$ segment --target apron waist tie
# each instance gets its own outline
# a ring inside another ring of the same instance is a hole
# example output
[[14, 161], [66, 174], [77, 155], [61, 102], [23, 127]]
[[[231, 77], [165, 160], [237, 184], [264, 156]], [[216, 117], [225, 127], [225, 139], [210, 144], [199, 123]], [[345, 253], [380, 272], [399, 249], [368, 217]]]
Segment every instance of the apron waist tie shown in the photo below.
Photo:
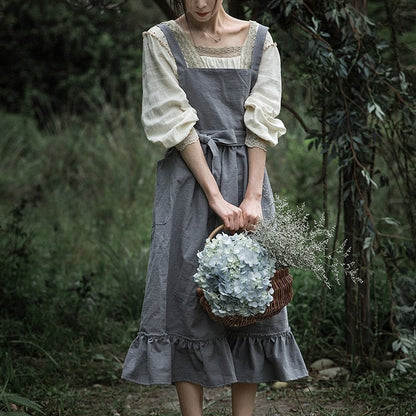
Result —
[[214, 177], [217, 181], [220, 179], [222, 167], [222, 160], [221, 162], [218, 146], [219, 145], [230, 147], [244, 146], [245, 142], [246, 130], [240, 130], [226, 129], [228, 130], [211, 131], [203, 130], [197, 131], [201, 143], [207, 145], [212, 155], [212, 165], [211, 170]]

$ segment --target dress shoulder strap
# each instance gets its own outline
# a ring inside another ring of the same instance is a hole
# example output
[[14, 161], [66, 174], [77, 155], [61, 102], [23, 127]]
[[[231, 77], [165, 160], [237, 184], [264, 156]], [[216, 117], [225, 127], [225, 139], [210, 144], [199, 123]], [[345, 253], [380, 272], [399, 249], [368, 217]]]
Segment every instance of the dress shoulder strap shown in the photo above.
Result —
[[167, 40], [168, 44], [175, 59], [177, 65], [178, 71], [185, 69], [187, 67], [185, 59], [181, 49], [178, 43], [174, 34], [167, 24], [162, 23], [157, 25], [164, 34]]
[[268, 27], [267, 27], [263, 25], [259, 24], [257, 31], [256, 38], [252, 54], [251, 65], [251, 69], [256, 73], [257, 73], [259, 68], [263, 52], [264, 44], [267, 32], [268, 32]]

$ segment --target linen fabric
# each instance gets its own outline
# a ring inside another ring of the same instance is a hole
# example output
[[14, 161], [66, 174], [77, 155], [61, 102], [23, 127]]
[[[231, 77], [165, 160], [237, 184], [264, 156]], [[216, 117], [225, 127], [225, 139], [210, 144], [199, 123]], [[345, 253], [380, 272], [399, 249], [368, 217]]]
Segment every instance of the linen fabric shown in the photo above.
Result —
[[[161, 79], [175, 79], [181, 96], [176, 98], [179, 109], [171, 110], [171, 117], [175, 111], [180, 120], [171, 120], [168, 143], [170, 147], [164, 159], [158, 162], [153, 218], [152, 237], [145, 296], [138, 335], [132, 343], [125, 359], [122, 378], [141, 384], [169, 384], [181, 381], [187, 381], [207, 387], [216, 387], [238, 382], [260, 382], [297, 379], [308, 375], [304, 362], [288, 323], [286, 308], [272, 318], [241, 328], [233, 329], [211, 320], [199, 304], [193, 277], [197, 267], [197, 252], [202, 249], [209, 234], [219, 223], [219, 219], [209, 207], [205, 195], [175, 147], [194, 129], [197, 134], [207, 162], [224, 198], [237, 206], [242, 202], [248, 182], [248, 150], [246, 144], [245, 106], [261, 77], [261, 67], [265, 39], [268, 35], [267, 28], [257, 24], [249, 68], [201, 68], [189, 66], [171, 23], [158, 26], [165, 36], [170, 55], [174, 56], [176, 71], [171, 67]], [[262, 206], [264, 218], [273, 215], [273, 195], [266, 171], [263, 185]]]
[[[196, 138], [193, 127], [198, 118], [195, 109], [189, 104], [182, 88], [178, 85], [176, 61], [168, 45], [165, 35], [159, 27], [155, 26], [143, 34], [143, 97], [147, 97], [142, 101], [142, 121], [148, 139], [167, 148], [175, 146], [190, 137]], [[281, 83], [280, 57], [277, 47], [268, 32], [263, 47], [263, 54], [259, 69], [258, 79], [245, 103], [244, 121], [247, 129], [246, 144], [252, 147], [262, 147], [265, 151], [268, 146], [275, 146], [278, 142], [279, 137], [286, 133], [286, 129], [282, 121], [277, 117], [280, 112], [280, 104], [282, 88]], [[251, 57], [258, 26], [256, 22], [251, 21], [248, 37], [242, 46], [230, 48], [195, 48], [178, 24], [172, 20], [166, 23], [174, 33], [184, 53], [184, 58], [188, 67], [209, 68], [249, 69], [251, 62]]]

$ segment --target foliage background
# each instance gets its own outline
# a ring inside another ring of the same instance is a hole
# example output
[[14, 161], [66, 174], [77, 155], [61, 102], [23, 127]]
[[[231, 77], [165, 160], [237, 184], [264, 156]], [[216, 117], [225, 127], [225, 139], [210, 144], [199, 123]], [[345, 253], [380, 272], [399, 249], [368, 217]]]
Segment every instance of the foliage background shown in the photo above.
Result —
[[[36, 400], [47, 415], [87, 415], [88, 410], [79, 407], [83, 389], [99, 384], [120, 388], [120, 369], [124, 354], [136, 331], [141, 307], [151, 226], [155, 163], [164, 153], [146, 141], [140, 123], [141, 32], [164, 18], [151, 0], [130, 1], [117, 11], [77, 10], [64, 2], [4, 0], [0, 6], [0, 57], [5, 69], [0, 74], [0, 364], [0, 411], [11, 411], [11, 403], [20, 403], [11, 392]], [[412, 345], [400, 336], [399, 326], [410, 332], [415, 328], [415, 285], [414, 264], [408, 259], [411, 246], [392, 238], [385, 251], [373, 259], [371, 294], [372, 336], [370, 369], [361, 367], [359, 360], [345, 352], [344, 288], [336, 286], [329, 292], [306, 273], [294, 273], [296, 297], [289, 307], [291, 324], [307, 362], [326, 356], [349, 368], [352, 376], [337, 388], [340, 397], [366, 401], [375, 414], [390, 414], [391, 409], [402, 407], [401, 415], [411, 414], [411, 394], [415, 387]], [[303, 81], [310, 82], [302, 68], [302, 54], [294, 55], [295, 38], [283, 27], [274, 26], [273, 33], [282, 55], [285, 108], [281, 115], [289, 131], [278, 146], [268, 152], [268, 169], [274, 190], [294, 205], [304, 202], [313, 217], [322, 214], [322, 154], [311, 146], [312, 141], [289, 108], [294, 108], [311, 129], [320, 129], [314, 114], [313, 94]], [[371, 204], [378, 218], [393, 218], [383, 222], [383, 232], [408, 237], [410, 231], [400, 192], [387, 178], [388, 163], [380, 159], [376, 162], [380, 185]], [[415, 12], [404, 7], [398, 31], [401, 61], [408, 80], [415, 80], [414, 56], [416, 33], [408, 22]], [[329, 223], [334, 224], [337, 217], [338, 183], [336, 162], [329, 163], [327, 176]], [[380, 35], [389, 38], [385, 11], [381, 1], [369, 1], [369, 17], [375, 21]], [[384, 261], [388, 256], [400, 272], [392, 285]], [[391, 377], [384, 369], [388, 365], [404, 364], [401, 377]], [[22, 401], [19, 409], [38, 415], [35, 405]], [[246, 2], [248, 12], [255, 19], [258, 8], [257, 2]]]

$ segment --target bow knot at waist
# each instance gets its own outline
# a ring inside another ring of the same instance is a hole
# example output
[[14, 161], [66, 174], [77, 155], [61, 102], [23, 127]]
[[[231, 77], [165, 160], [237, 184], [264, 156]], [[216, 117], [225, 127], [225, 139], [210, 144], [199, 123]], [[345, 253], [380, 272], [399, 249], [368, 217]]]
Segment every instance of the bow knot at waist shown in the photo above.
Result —
[[210, 149], [214, 157], [218, 154], [218, 145], [227, 146], [227, 147], [244, 146], [245, 142], [246, 130], [238, 130], [228, 129], [226, 130], [218, 130], [214, 131], [208, 130], [202, 130], [198, 131], [198, 135], [201, 143], [207, 145]]

